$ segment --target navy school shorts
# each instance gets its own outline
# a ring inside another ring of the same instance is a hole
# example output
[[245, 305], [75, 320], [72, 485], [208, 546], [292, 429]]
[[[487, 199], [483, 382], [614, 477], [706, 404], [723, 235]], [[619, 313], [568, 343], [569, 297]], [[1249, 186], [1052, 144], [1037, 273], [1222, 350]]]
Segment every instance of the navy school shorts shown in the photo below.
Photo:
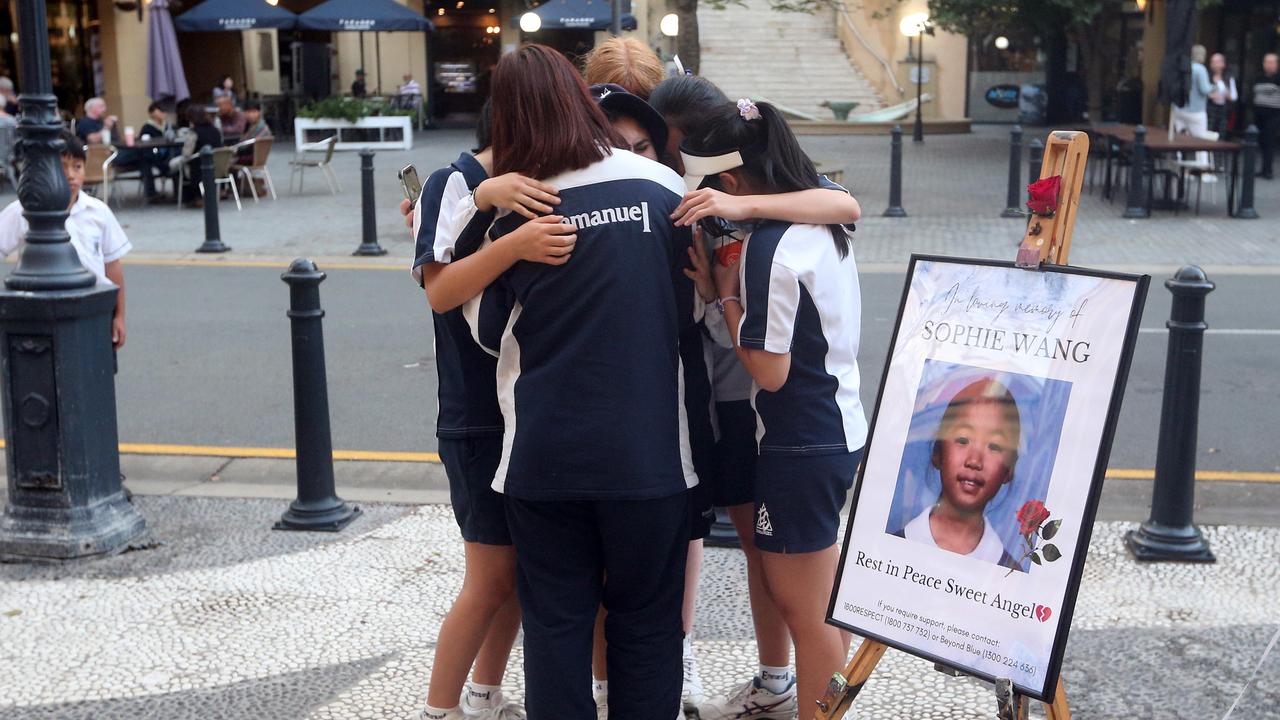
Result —
[[438, 440], [439, 452], [449, 483], [451, 504], [464, 541], [490, 545], [512, 545], [508, 527], [503, 496], [492, 489], [491, 485], [501, 458], [503, 435], [494, 435], [452, 439], [442, 438]]
[[719, 436], [714, 449], [714, 471], [712, 477], [712, 503], [718, 507], [730, 507], [753, 502], [755, 495], [755, 479], [757, 456], [756, 431], [756, 414], [749, 400], [716, 402], [716, 414]]
[[853, 483], [862, 454], [860, 450], [855, 452], [818, 455], [765, 454], [758, 457], [755, 487], [756, 524], [754, 538], [756, 546], [763, 551], [778, 553], [804, 553], [822, 550], [835, 544], [839, 533], [840, 514]]

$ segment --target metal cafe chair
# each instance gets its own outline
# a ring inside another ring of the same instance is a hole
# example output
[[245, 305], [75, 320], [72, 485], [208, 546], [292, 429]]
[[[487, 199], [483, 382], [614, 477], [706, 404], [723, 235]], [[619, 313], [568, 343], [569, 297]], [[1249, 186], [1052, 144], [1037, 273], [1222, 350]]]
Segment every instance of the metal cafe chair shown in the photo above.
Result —
[[[232, 163], [235, 157], [235, 152], [233, 148], [225, 147], [213, 150], [214, 187], [213, 192], [218, 192], [218, 188], [223, 185], [229, 186], [238, 211], [243, 210], [231, 168]], [[206, 193], [204, 183], [200, 182], [198, 186], [202, 196]]]
[[261, 138], [246, 140], [236, 146], [237, 150], [246, 147], [252, 147], [253, 157], [250, 165], [243, 165], [236, 168], [238, 173], [248, 186], [255, 202], [259, 201], [256, 185], [256, 180], [261, 179], [273, 200], [277, 199], [276, 192], [267, 165], [268, 158], [275, 138], [268, 136]]
[[[334, 153], [338, 137], [335, 135], [318, 142], [299, 146], [294, 159], [290, 161], [291, 171], [290, 188], [292, 192], [293, 177], [298, 176], [298, 193], [302, 192], [305, 170], [309, 168], [318, 168], [324, 176], [332, 194], [336, 195], [342, 189], [338, 179], [330, 164]], [[315, 156], [319, 153], [324, 153], [320, 158]]]

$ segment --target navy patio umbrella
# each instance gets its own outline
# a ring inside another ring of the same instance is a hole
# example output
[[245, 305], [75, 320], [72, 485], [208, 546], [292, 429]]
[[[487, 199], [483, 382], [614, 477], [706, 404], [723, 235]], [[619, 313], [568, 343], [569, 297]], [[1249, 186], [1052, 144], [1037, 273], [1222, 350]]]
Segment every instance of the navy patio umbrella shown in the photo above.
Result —
[[291, 29], [297, 25], [298, 16], [287, 9], [259, 0], [205, 0], [198, 5], [174, 19], [176, 29], [184, 32], [237, 31], [256, 29]]
[[[427, 31], [434, 30], [434, 25], [424, 16], [392, 0], [329, 0], [298, 15], [298, 27], [305, 29], [338, 32], [348, 31], [365, 32]], [[374, 35], [378, 42], [377, 58], [378, 70], [377, 74], [379, 87], [381, 82], [380, 60], [380, 36]], [[361, 65], [364, 61], [363, 33], [360, 37]]]
[[[613, 4], [611, 0], [547, 0], [530, 11], [541, 17], [541, 29], [576, 29], [607, 30], [611, 29], [613, 14]], [[621, 29], [631, 31], [637, 28], [636, 18], [631, 13], [624, 13], [621, 20]], [[519, 18], [515, 17], [514, 22], [519, 24]]]
[[189, 90], [177, 45], [173, 22], [169, 10], [169, 0], [152, 0], [149, 11], [147, 75], [146, 89], [147, 95], [156, 101], [180, 102], [190, 97]]
[[392, 0], [329, 0], [297, 16], [300, 28], [327, 31], [369, 31], [378, 32], [401, 31], [424, 31], [433, 29], [432, 23], [422, 15]]

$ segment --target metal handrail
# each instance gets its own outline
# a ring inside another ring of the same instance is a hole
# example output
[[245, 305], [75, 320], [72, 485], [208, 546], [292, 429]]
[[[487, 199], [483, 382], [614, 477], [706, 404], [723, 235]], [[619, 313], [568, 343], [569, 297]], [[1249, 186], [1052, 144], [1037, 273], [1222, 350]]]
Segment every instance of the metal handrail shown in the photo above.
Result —
[[873, 49], [863, 36], [850, 16], [847, 9], [843, 4], [839, 4], [837, 10], [844, 22], [864, 49], [878, 61], [892, 84], [900, 96], [906, 93], [897, 81], [891, 66], [886, 59]]

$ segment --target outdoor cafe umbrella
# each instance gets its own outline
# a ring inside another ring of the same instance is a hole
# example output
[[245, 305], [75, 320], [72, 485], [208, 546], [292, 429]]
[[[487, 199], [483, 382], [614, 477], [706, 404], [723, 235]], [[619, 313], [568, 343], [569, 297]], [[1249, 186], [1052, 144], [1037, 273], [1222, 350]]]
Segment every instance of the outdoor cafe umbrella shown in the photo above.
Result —
[[190, 97], [189, 91], [177, 44], [175, 31], [169, 9], [169, 0], [151, 0], [148, 33], [146, 93], [152, 100], [177, 103]]
[[[176, 29], [183, 32], [238, 31], [257, 29], [290, 29], [296, 26], [298, 16], [289, 10], [258, 0], [205, 0], [198, 5], [174, 19]], [[241, 34], [241, 58], [244, 54], [244, 40]], [[241, 87], [245, 87], [248, 83], [243, 81]]]
[[[540, 17], [540, 29], [575, 29], [608, 30], [612, 27], [615, 3], [607, 0], [546, 0], [529, 11]], [[620, 20], [621, 30], [632, 31], [637, 28], [637, 20], [630, 12], [624, 12]], [[625, 10], [629, 8], [630, 3], [616, 3]], [[518, 26], [520, 18], [512, 20]]]
[[[381, 83], [381, 71], [380, 38], [376, 33], [402, 31], [422, 31], [433, 30], [434, 26], [428, 19], [407, 7], [392, 0], [329, 0], [297, 16], [299, 28], [334, 32], [351, 31], [363, 32], [373, 31], [378, 42], [377, 59], [377, 74], [379, 87]], [[361, 65], [364, 61], [363, 34], [361, 34]]]
[[174, 19], [177, 30], [188, 32], [215, 31], [240, 31], [260, 28], [290, 29], [296, 26], [298, 16], [288, 10], [260, 0], [205, 0], [198, 5]]
[[1161, 64], [1158, 86], [1158, 101], [1168, 105], [1186, 106], [1191, 83], [1191, 66], [1190, 51], [1195, 35], [1197, 0], [1168, 0], [1166, 7], [1166, 31], [1165, 54]]

